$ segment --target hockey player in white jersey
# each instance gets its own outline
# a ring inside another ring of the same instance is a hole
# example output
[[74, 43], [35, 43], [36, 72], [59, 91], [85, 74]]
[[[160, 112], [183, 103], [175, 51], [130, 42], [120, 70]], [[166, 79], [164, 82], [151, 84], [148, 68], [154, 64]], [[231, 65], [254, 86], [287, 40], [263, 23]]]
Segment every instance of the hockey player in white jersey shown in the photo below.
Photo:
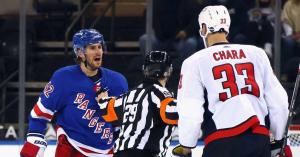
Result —
[[[271, 132], [275, 139], [275, 143], [279, 145], [283, 137], [288, 115], [288, 97], [286, 92], [274, 74], [267, 56], [263, 50], [255, 46], [248, 45], [230, 44], [226, 38], [229, 32], [230, 20], [230, 16], [227, 9], [223, 6], [208, 6], [203, 9], [199, 15], [200, 34], [207, 48], [199, 51], [185, 60], [182, 66], [179, 85], [178, 86], [178, 109], [179, 119], [178, 123], [179, 131], [179, 139], [180, 145], [173, 150], [173, 154], [183, 156], [190, 153], [192, 148], [196, 147], [199, 135], [201, 134], [204, 140], [205, 145], [202, 157], [270, 157], [272, 151], [272, 157], [276, 157], [279, 152], [278, 149], [271, 151], [269, 133]], [[284, 156], [288, 157], [292, 156], [288, 145]], [[207, 96], [208, 103], [205, 105], [205, 97]]]

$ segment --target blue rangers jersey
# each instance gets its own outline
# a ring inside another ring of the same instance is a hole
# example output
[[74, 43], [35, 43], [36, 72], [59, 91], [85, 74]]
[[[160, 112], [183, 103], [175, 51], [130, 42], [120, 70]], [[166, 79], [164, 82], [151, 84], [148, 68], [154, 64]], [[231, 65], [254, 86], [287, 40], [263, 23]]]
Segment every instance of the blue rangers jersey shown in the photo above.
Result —
[[111, 124], [104, 121], [101, 116], [101, 112], [96, 101], [96, 94], [95, 89], [103, 88], [107, 88], [109, 96], [117, 96], [128, 91], [128, 86], [127, 82], [124, 76], [119, 73], [110, 70], [102, 67], [98, 69], [102, 75], [99, 82], [95, 83], [83, 73], [79, 65], [75, 65], [62, 68], [56, 71], [53, 75], [49, 83], [46, 85], [37, 102], [30, 114], [29, 121], [29, 133], [36, 133], [44, 135], [46, 128], [46, 123], [52, 120], [55, 114], [56, 124], [59, 126], [57, 130], [58, 135], [65, 134], [72, 146], [82, 153], [87, 156], [95, 156], [108, 153], [111, 149], [113, 145], [113, 129]]

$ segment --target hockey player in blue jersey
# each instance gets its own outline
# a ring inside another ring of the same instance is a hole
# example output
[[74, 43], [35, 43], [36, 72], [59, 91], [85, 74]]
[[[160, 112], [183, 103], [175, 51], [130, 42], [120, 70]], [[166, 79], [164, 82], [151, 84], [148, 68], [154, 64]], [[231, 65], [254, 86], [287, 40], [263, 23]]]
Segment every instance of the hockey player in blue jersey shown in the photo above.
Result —
[[55, 157], [83, 157], [87, 156], [100, 157], [112, 157], [113, 135], [113, 128], [111, 124], [104, 121], [101, 116], [96, 99], [98, 91], [105, 88], [110, 96], [116, 96], [128, 91], [128, 85], [126, 80], [123, 75], [114, 71], [101, 67], [103, 53], [105, 46], [103, 37], [100, 33], [93, 29], [82, 29], [73, 36], [73, 46], [77, 59], [78, 65], [64, 67], [56, 71], [47, 85], [46, 85], [37, 102], [34, 106], [29, 117], [29, 127], [26, 141], [21, 151], [21, 156], [26, 157], [43, 157], [44, 151], [47, 147], [47, 143], [44, 138], [47, 123], [55, 117], [58, 143], [56, 150]]

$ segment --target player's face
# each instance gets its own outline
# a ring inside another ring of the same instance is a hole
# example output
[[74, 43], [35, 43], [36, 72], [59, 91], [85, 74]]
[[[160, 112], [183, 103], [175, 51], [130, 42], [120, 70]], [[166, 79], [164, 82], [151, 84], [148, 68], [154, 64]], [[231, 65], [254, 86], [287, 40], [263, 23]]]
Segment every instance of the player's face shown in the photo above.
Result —
[[101, 44], [91, 44], [93, 45], [88, 45], [86, 48], [85, 56], [86, 58], [87, 66], [93, 70], [95, 70], [99, 68], [101, 66], [102, 62], [103, 51], [102, 46]]

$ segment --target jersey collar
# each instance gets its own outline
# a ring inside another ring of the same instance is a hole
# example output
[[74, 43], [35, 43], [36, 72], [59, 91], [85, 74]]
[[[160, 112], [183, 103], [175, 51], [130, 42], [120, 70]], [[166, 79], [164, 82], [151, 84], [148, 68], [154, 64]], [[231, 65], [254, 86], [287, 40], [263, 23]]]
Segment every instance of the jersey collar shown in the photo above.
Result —
[[220, 45], [229, 44], [229, 42], [218, 42], [220, 43], [216, 43], [210, 46]]
[[143, 83], [145, 86], [149, 85], [156, 84], [160, 86], [162, 86], [158, 80], [152, 79], [144, 79]]

